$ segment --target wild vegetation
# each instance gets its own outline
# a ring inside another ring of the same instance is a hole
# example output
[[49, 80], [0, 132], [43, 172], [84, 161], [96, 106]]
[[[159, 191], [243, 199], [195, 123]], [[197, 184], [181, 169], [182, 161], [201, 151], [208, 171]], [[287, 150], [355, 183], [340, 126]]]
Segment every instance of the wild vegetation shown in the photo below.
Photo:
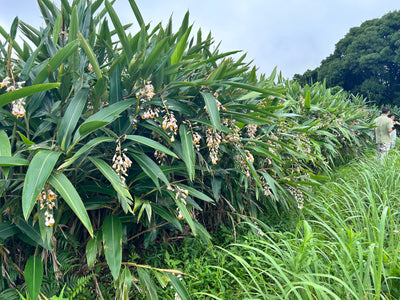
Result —
[[351, 28], [344, 38], [339, 41], [336, 45], [333, 53], [321, 62], [320, 66], [313, 70], [308, 70], [302, 75], [296, 74], [293, 78], [302, 84], [320, 82], [326, 80], [327, 87], [333, 87], [338, 86], [351, 93], [364, 95], [372, 103], [380, 106], [389, 104], [396, 105], [400, 104], [398, 86], [400, 78], [399, 67], [399, 52], [400, 20], [399, 22], [400, 11], [393, 11], [380, 18], [369, 20], [364, 22], [358, 27]]
[[[274, 70], [270, 76], [257, 74], [256, 68], [245, 62], [246, 54], [235, 60], [232, 56], [237, 52], [220, 53], [210, 34], [204, 37], [200, 29], [194, 36], [186, 13], [177, 32], [173, 32], [172, 19], [165, 27], [160, 23], [152, 28], [145, 23], [135, 2], [128, 0], [137, 23], [122, 25], [109, 0], [61, 2], [60, 8], [49, 1], [38, 0], [46, 28], [35, 28], [16, 17], [9, 33], [0, 28], [3, 40], [0, 46], [1, 109], [0, 114], [0, 226], [2, 277], [0, 284], [1, 297], [30, 299], [155, 298], [166, 293], [163, 289], [172, 286], [170, 297], [189, 299], [202, 290], [199, 297], [207, 297], [202, 287], [189, 280], [200, 277], [188, 268], [185, 275], [181, 263], [173, 263], [161, 245], [189, 250], [189, 242], [214, 251], [220, 229], [237, 238], [238, 222], [256, 222], [265, 235], [256, 244], [236, 245], [237, 252], [218, 252], [239, 258], [238, 254], [246, 255], [246, 247], [271, 247], [261, 243], [274, 241], [276, 248], [298, 249], [305, 234], [313, 242], [324, 228], [317, 228], [316, 220], [303, 221], [301, 229], [290, 233], [267, 233], [257, 217], [301, 214], [313, 187], [326, 180], [331, 169], [356, 157], [371, 143], [371, 120], [375, 117], [376, 108], [367, 108], [364, 99], [341, 90], [330, 90], [323, 84], [304, 85], [284, 79]], [[298, 272], [311, 271], [300, 278], [302, 291], [277, 276], [276, 272], [256, 274], [252, 265], [246, 264], [241, 267], [257, 284], [254, 290], [243, 284], [244, 277], [238, 277], [219, 261], [214, 271], [234, 284], [228, 292], [242, 297], [259, 296], [268, 291], [280, 298], [280, 292], [299, 295], [340, 293], [334, 289], [326, 293], [326, 282], [313, 290], [304, 280], [318, 271], [307, 264]], [[383, 273], [380, 268], [374, 276], [374, 292], [380, 293], [376, 283]], [[217, 274], [208, 273], [210, 286], [216, 286]], [[276, 288], [264, 275], [276, 278]], [[18, 33], [24, 34], [22, 45], [16, 39]], [[209, 297], [224, 295], [211, 289]], [[288, 237], [286, 246], [275, 238]], [[261, 261], [262, 253], [257, 250], [255, 258]], [[339, 276], [332, 273], [332, 282]]]

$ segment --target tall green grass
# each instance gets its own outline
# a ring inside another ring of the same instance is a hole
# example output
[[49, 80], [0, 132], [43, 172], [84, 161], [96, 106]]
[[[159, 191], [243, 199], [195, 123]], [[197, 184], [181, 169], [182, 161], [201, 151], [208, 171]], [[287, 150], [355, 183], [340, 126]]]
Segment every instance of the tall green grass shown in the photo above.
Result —
[[[400, 218], [399, 214], [400, 178], [400, 153], [393, 151], [381, 161], [372, 156], [358, 160], [332, 174], [331, 180], [320, 187], [306, 203], [295, 231], [275, 231], [259, 222], [255, 225], [252, 221], [247, 223], [255, 234], [240, 237], [238, 242], [210, 251], [215, 256], [211, 261], [204, 258], [205, 254], [195, 259], [201, 260], [195, 274], [196, 280], [192, 281], [188, 280], [188, 286], [194, 295], [200, 299], [212, 298], [226, 300], [228, 296], [240, 299], [400, 299]], [[198, 288], [204, 281], [203, 275], [212, 276], [219, 273], [218, 280], [202, 290]]]

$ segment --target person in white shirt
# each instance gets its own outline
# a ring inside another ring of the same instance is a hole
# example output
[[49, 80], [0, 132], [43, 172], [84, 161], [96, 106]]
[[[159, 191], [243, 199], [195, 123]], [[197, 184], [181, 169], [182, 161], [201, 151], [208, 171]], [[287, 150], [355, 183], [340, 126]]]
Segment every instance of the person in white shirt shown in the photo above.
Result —
[[394, 126], [395, 125], [400, 125], [400, 123], [399, 122], [394, 120], [395, 119], [395, 115], [393, 114], [389, 114], [388, 117], [392, 119], [393, 124], [393, 128], [391, 132], [390, 131], [390, 135], [392, 139], [391, 145], [390, 149], [394, 149], [395, 147], [397, 135], [396, 130]]

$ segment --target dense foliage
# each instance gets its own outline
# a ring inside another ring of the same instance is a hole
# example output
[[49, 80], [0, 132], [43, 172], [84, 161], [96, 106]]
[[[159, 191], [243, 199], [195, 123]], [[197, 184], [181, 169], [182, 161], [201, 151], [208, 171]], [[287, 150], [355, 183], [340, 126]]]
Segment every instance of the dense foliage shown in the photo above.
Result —
[[399, 42], [400, 36], [400, 11], [394, 11], [383, 16], [382, 18], [370, 20], [363, 23], [358, 27], [351, 28], [344, 38], [339, 41], [335, 47], [334, 53], [322, 61], [320, 66], [314, 70], [308, 70], [302, 75], [295, 75], [294, 78], [303, 84], [325, 80], [328, 87], [340, 86], [345, 90], [355, 94], [361, 94], [368, 98], [370, 102], [378, 105], [387, 104], [400, 105], [400, 93], [398, 88], [400, 81], [400, 46]]
[[[196, 278], [185, 277], [186, 284], [190, 292], [198, 299], [210, 298], [215, 299], [391, 299], [400, 299], [400, 262], [399, 258], [400, 234], [398, 191], [400, 154], [396, 148], [384, 161], [377, 161], [372, 153], [362, 159], [357, 159], [345, 167], [332, 173], [330, 178], [322, 187], [314, 189], [315, 193], [306, 203], [302, 214], [289, 216], [293, 223], [279, 224], [268, 220], [268, 224], [261, 222], [245, 222], [236, 226], [238, 234], [235, 241], [231, 231], [222, 229], [218, 233], [221, 247], [210, 248], [185, 240], [178, 248], [167, 244], [163, 245], [164, 261], [160, 262], [159, 257], [149, 256], [148, 261], [161, 267], [165, 266], [178, 268], [189, 274], [195, 274]], [[173, 291], [161, 291], [168, 295]]]
[[[253, 218], [263, 214], [302, 210], [310, 186], [318, 185], [323, 173], [332, 167], [352, 157], [370, 143], [372, 114], [364, 108], [365, 100], [342, 91], [333, 92], [320, 83], [304, 87], [273, 74], [257, 76], [255, 68], [250, 69], [243, 56], [236, 61], [231, 56], [237, 52], [220, 53], [210, 35], [204, 38], [200, 29], [193, 38], [187, 14], [177, 32], [173, 32], [171, 19], [166, 27], [146, 25], [134, 1], [129, 1], [137, 21], [137, 32], [132, 35], [135, 25], [122, 25], [109, 0], [62, 2], [60, 9], [49, 1], [39, 0], [39, 5], [47, 27], [37, 29], [16, 18], [9, 33], [1, 28], [0, 63], [1, 90], [0, 101], [0, 181], [1, 209], [0, 230], [2, 271], [5, 276], [0, 280], [0, 290], [11, 294], [15, 287], [30, 298], [65, 296], [76, 300], [84, 285], [90, 285], [82, 297], [113, 295], [118, 298], [157, 297], [157, 285], [164, 286], [170, 282], [181, 299], [191, 297], [176, 275], [180, 270], [151, 267], [143, 264], [147, 246], [191, 235], [206, 245], [211, 244], [209, 232], [245, 217]], [[28, 41], [19, 46], [15, 38], [20, 31]], [[27, 283], [21, 290], [21, 282]]]

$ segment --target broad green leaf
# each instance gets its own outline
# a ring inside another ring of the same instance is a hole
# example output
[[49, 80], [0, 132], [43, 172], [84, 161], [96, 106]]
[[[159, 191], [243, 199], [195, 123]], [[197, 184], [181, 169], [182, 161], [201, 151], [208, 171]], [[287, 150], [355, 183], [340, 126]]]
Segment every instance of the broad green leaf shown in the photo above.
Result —
[[26, 87], [13, 91], [8, 92], [4, 94], [0, 95], [0, 107], [1, 107], [15, 100], [29, 96], [30, 96], [36, 93], [49, 90], [56, 88], [60, 86], [60, 83], [47, 83], [43, 84], [39, 84], [33, 85]]
[[41, 260], [39, 256], [32, 256], [27, 260], [24, 271], [24, 275], [26, 287], [28, 294], [30, 297], [30, 299], [38, 299], [38, 297], [43, 277], [43, 266]]
[[90, 46], [87, 42], [83, 36], [80, 32], [78, 32], [78, 36], [82, 47], [86, 54], [92, 66], [95, 73], [97, 79], [99, 80], [102, 76], [102, 75], [98, 62], [94, 53]]
[[63, 18], [63, 15], [60, 13], [59, 13], [53, 27], [52, 37], [53, 43], [55, 45], [59, 44], [58, 43], [59, 35], [61, 30]]
[[61, 64], [77, 51], [79, 45], [79, 41], [77, 39], [76, 41], [69, 43], [56, 53], [50, 60], [47, 65], [46, 64], [36, 77], [33, 82], [33, 84], [39, 84], [44, 82], [47, 78], [50, 72], [54, 72]]
[[111, 105], [122, 100], [122, 88], [121, 73], [121, 69], [120, 65], [117, 65], [117, 66], [113, 72], [111, 73], [110, 80], [109, 102]]
[[183, 299], [188, 300], [192, 299], [188, 291], [181, 281], [178, 277], [170, 273], [165, 272], [166, 276], [170, 279], [171, 286], [172, 285], [182, 300]]
[[156, 288], [153, 281], [149, 275], [148, 270], [146, 270], [142, 268], [138, 268], [137, 271], [141, 282], [144, 287], [145, 294], [146, 294], [148, 299], [158, 299], [157, 292]]
[[145, 25], [145, 24], [139, 9], [138, 8], [134, 0], [129, 0], [129, 2], [133, 11], [138, 22], [140, 28]]
[[114, 142], [115, 140], [114, 138], [108, 137], [99, 137], [90, 140], [77, 151], [72, 157], [68, 159], [59, 167], [58, 166], [58, 170], [60, 170], [69, 166], [70, 165], [82, 155], [86, 152], [95, 147], [95, 146], [104, 142]]
[[169, 222], [173, 225], [179, 230], [182, 231], [182, 226], [176, 215], [166, 208], [156, 203], [150, 203], [152, 206], [153, 211], [164, 219]]
[[[11, 157], [11, 146], [7, 133], [3, 130], [1, 130], [0, 133], [0, 164], [2, 161], [2, 156], [7, 157]], [[2, 168], [5, 178], [8, 178], [9, 168], [5, 167], [7, 165], [0, 165], [4, 167]]]
[[25, 241], [25, 238], [28, 238], [28, 242], [29, 240], [34, 246], [39, 245], [44, 248], [48, 250], [53, 251], [53, 247], [52, 243], [45, 243], [42, 239], [40, 232], [34, 227], [32, 226], [24, 220], [23, 219], [19, 219], [19, 221], [14, 223], [18, 228], [23, 234], [24, 235], [18, 235], [18, 237]]
[[163, 145], [153, 140], [142, 136], [136, 135], [127, 135], [126, 138], [127, 139], [134, 141], [152, 148], [165, 153], [173, 157], [178, 158], [178, 156], [173, 152]]
[[306, 109], [310, 109], [311, 105], [311, 97], [310, 90], [308, 90], [305, 98], [304, 105]]
[[215, 129], [220, 131], [221, 129], [220, 117], [219, 115], [218, 106], [216, 100], [213, 95], [209, 93], [202, 92], [199, 94], [201, 94], [205, 102], [208, 114], [210, 118], [212, 124], [214, 128]]
[[84, 205], [79, 195], [76, 190], [72, 184], [65, 175], [61, 173], [57, 173], [53, 172], [49, 178], [49, 183], [57, 190], [60, 195], [79, 219], [86, 228], [91, 236], [93, 236], [93, 231], [89, 216], [88, 215]]
[[182, 149], [183, 155], [183, 159], [185, 163], [189, 177], [190, 180], [193, 181], [195, 176], [195, 156], [192, 135], [190, 131], [188, 131], [185, 125], [180, 125], [179, 131]]
[[0, 239], [4, 240], [20, 232], [16, 226], [9, 221], [5, 222], [1, 222], [0, 225]]
[[81, 136], [85, 136], [109, 124], [111, 122], [105, 121], [89, 121], [91, 122], [86, 122], [80, 126], [78, 131], [80, 135]]
[[171, 186], [167, 178], [158, 165], [151, 159], [146, 155], [144, 154], [139, 154], [129, 153], [132, 157], [139, 165], [147, 175], [153, 181], [157, 187], [158, 188], [160, 188], [159, 182], [158, 179], [159, 179], [164, 182], [167, 186]]
[[117, 216], [109, 215], [105, 217], [103, 224], [103, 241], [105, 257], [108, 265], [111, 271], [114, 280], [118, 279], [122, 261], [122, 225], [120, 220]]
[[119, 38], [119, 40], [122, 46], [126, 56], [127, 64], [132, 60], [133, 54], [127, 37], [125, 33], [125, 31], [122, 25], [118, 16], [112, 6], [108, 0], [105, 0], [105, 6], [112, 21], [115, 29]]
[[184, 189], [188, 190], [189, 194], [197, 198], [210, 203], [214, 203], [215, 201], [211, 198], [203, 193], [197, 190], [192, 187], [186, 185], [180, 184], [176, 184], [179, 186]]
[[181, 38], [176, 47], [176, 48], [171, 57], [171, 65], [177, 64], [182, 59], [183, 53], [186, 47], [187, 40], [191, 31], [192, 27], [191, 25], [185, 32], [183, 36]]
[[26, 221], [27, 220], [31, 212], [40, 193], [52, 171], [61, 153], [61, 152], [50, 151], [46, 150], [40, 150], [33, 158], [30, 163], [26, 174], [24, 184], [22, 196], [22, 203], [23, 213]]
[[0, 166], [8, 167], [13, 166], [26, 166], [30, 164], [29, 160], [23, 159], [23, 158], [7, 156], [0, 156]]
[[111, 122], [118, 118], [120, 114], [133, 104], [136, 103], [136, 99], [132, 98], [133, 99], [129, 99], [115, 103], [102, 109], [88, 118], [84, 123], [82, 123], [78, 131], [78, 132], [75, 133], [74, 138], [74, 143], [81, 135], [81, 139], [85, 135], [89, 133], [85, 133], [82, 136], [79, 132], [81, 127], [85, 127], [87, 123], [94, 121]]
[[35, 143], [28, 139], [24, 134], [19, 131], [17, 131], [17, 132], [21, 139], [27, 147], [29, 147], [33, 145], [35, 145]]
[[66, 150], [68, 148], [72, 134], [72, 133], [76, 126], [78, 122], [85, 107], [88, 97], [89, 89], [81, 89], [70, 101], [64, 115], [61, 120], [59, 127], [57, 138], [58, 145], [60, 145], [62, 150]]
[[[115, 190], [126, 202], [131, 203], [132, 203], [132, 197], [129, 192], [126, 186], [122, 181], [120, 177], [117, 174], [114, 169], [113, 169], [101, 159], [90, 157], [90, 159], [92, 162], [100, 171], [110, 182]], [[129, 206], [129, 210], [131, 211], [131, 209]]]
[[89, 269], [93, 267], [95, 263], [97, 254], [97, 246], [96, 239], [97, 238], [94, 237], [90, 238], [86, 245], [86, 256], [88, 267]]
[[68, 42], [70, 43], [77, 39], [77, 35], [79, 31], [79, 18], [77, 10], [77, 5], [73, 6], [72, 12], [70, 16], [70, 23], [68, 35]]

